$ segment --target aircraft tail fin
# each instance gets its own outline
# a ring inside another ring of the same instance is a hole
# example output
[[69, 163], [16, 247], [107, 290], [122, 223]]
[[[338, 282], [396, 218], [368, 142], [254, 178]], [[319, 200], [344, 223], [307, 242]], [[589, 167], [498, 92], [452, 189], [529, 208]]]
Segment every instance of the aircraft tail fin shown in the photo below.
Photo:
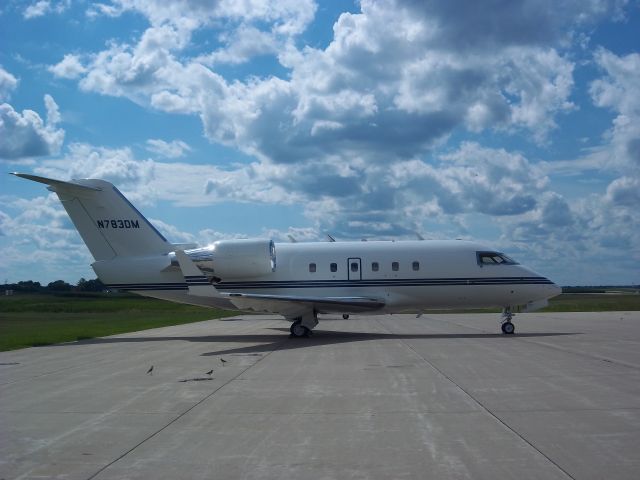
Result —
[[124, 196], [114, 185], [104, 180], [86, 179], [67, 181], [56, 180], [29, 174], [12, 173], [17, 176], [48, 185], [49, 190], [55, 192], [96, 261], [122, 257], [138, 256], [167, 253], [174, 250], [173, 246]]

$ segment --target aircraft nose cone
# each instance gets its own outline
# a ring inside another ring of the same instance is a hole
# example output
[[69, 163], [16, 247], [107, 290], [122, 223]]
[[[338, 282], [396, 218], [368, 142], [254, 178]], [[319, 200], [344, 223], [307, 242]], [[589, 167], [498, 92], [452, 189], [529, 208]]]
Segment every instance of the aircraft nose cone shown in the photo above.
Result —
[[552, 293], [552, 297], [554, 297], [561, 294], [562, 292], [562, 287], [558, 286], [557, 284], [553, 283], [551, 286]]

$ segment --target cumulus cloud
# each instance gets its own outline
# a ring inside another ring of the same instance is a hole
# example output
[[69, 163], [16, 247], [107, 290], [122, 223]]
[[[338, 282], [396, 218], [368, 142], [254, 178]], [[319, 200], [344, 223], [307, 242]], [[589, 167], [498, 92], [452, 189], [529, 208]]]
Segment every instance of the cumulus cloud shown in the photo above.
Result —
[[[637, 194], [627, 188], [626, 182], [615, 182], [604, 195], [595, 194], [570, 203], [557, 194], [549, 192], [545, 194], [538, 208], [521, 218], [506, 221], [504, 226], [509, 235], [503, 235], [502, 242], [523, 256], [533, 266], [542, 268], [559, 278], [581, 278], [591, 284], [606, 284], [606, 278], [629, 278], [630, 271], [640, 262], [640, 246], [637, 241], [637, 226], [640, 222], [640, 214], [637, 208]], [[595, 272], [586, 263], [598, 261], [598, 268]], [[635, 197], [636, 204], [626, 204]]]
[[261, 22], [272, 24], [272, 29], [278, 32], [292, 34], [301, 33], [313, 18], [317, 6], [310, 0], [286, 0], [278, 2], [272, 2], [264, 0], [252, 0], [241, 2], [230, 0], [210, 0], [191, 2], [156, 0], [114, 0], [103, 4], [94, 4], [89, 11], [92, 16], [103, 14], [110, 16], [117, 16], [128, 11], [134, 11], [145, 16], [153, 26], [169, 23], [180, 28], [192, 30], [222, 19], [233, 21], [240, 23]]
[[[334, 233], [345, 238], [365, 236], [386, 237], [409, 236], [414, 238], [417, 231], [422, 231], [425, 222], [455, 215], [462, 220], [467, 216], [515, 216], [534, 210], [537, 206], [536, 196], [543, 191], [547, 181], [546, 176], [523, 156], [496, 149], [485, 148], [475, 143], [466, 143], [454, 151], [436, 155], [428, 161], [415, 159], [396, 162], [390, 166], [363, 163], [347, 168], [323, 171], [321, 165], [295, 166], [290, 176], [280, 179], [272, 177], [270, 181], [306, 197], [307, 216], [315, 220], [317, 229]], [[464, 220], [460, 221], [458, 232], [464, 231]]]
[[150, 222], [172, 243], [196, 243], [196, 238], [193, 234], [188, 232], [184, 232], [175, 226], [168, 223], [160, 219], [150, 218]]
[[620, 206], [624, 206], [636, 209], [640, 204], [640, 178], [621, 177], [613, 181], [607, 188], [606, 197], [609, 202], [613, 205]]
[[18, 81], [15, 76], [8, 72], [0, 66], [0, 101], [8, 99], [11, 92], [17, 87]]
[[550, 113], [568, 111], [576, 107], [568, 100], [573, 84], [573, 64], [560, 56], [555, 50], [534, 51], [530, 54], [514, 56], [508, 63], [509, 74], [505, 89], [506, 94], [519, 97], [520, 102], [511, 109], [511, 121], [516, 126], [523, 126], [532, 130], [539, 139], [543, 139], [547, 132], [556, 126], [554, 118]]
[[[225, 26], [216, 38], [221, 47], [198, 57], [197, 61], [209, 65], [224, 63], [231, 64], [243, 63], [256, 56], [275, 53], [304, 31], [315, 15], [316, 5], [312, 0], [290, 0], [275, 2], [256, 0], [240, 2], [230, 0], [216, 1], [210, 0], [199, 2], [115, 0], [104, 4], [93, 4], [87, 12], [90, 17], [104, 15], [115, 17], [129, 11], [137, 12], [147, 18], [151, 25], [151, 30], [169, 29], [177, 32], [185, 38], [189, 38], [193, 31], [204, 28]], [[180, 49], [185, 46], [171, 46], [165, 43], [164, 47], [170, 49]]]
[[[611, 181], [604, 192], [591, 194], [570, 202], [557, 193], [544, 191], [536, 208], [516, 218], [504, 218], [502, 222], [504, 230], [509, 235], [503, 235], [502, 242], [524, 257], [528, 262], [561, 278], [583, 278], [587, 284], [607, 284], [607, 278], [624, 278], [635, 281], [630, 271], [636, 271], [640, 256], [640, 244], [638, 240], [638, 227], [640, 220], [640, 128], [640, 55], [636, 53], [620, 56], [604, 49], [598, 49], [594, 56], [595, 65], [601, 70], [602, 76], [591, 82], [589, 90], [595, 106], [608, 109], [614, 113], [612, 124], [603, 137], [603, 143], [591, 149], [586, 155], [575, 160], [548, 164], [544, 167], [550, 172], [573, 173], [585, 170], [595, 170], [621, 175]], [[598, 268], [596, 273], [586, 264], [597, 258]]]
[[442, 185], [446, 187], [451, 196], [447, 197], [448, 203], [455, 211], [457, 205], [466, 203], [465, 209], [493, 215], [512, 215], [527, 212], [536, 206], [536, 194], [540, 193], [546, 185], [547, 179], [541, 170], [520, 154], [507, 152], [503, 149], [495, 149], [485, 148], [475, 143], [463, 143], [457, 151], [441, 156], [442, 160], [452, 162], [454, 166], [441, 168]]
[[619, 18], [623, 17], [626, 0], [617, 1], [597, 0], [567, 0], [560, 2], [552, 0], [524, 0], [516, 2], [504, 2], [500, 0], [492, 0], [481, 2], [466, 0], [454, 2], [411, 0], [404, 3], [412, 13], [421, 17], [432, 19], [432, 28], [437, 31], [437, 41], [449, 48], [457, 50], [477, 51], [509, 45], [548, 45], [559, 42], [575, 34], [577, 29], [603, 18]]
[[207, 180], [205, 191], [211, 196], [244, 201], [255, 201], [258, 197], [274, 203], [294, 203], [305, 205], [306, 216], [314, 221], [315, 229], [319, 231], [330, 231], [345, 238], [365, 235], [388, 236], [411, 235], [420, 230], [425, 219], [454, 215], [471, 215], [512, 216], [524, 214], [538, 208], [536, 197], [543, 193], [547, 184], [547, 178], [542, 171], [521, 155], [483, 147], [475, 143], [466, 143], [454, 151], [434, 156], [429, 162], [417, 159], [407, 160], [388, 166], [355, 161], [345, 165], [338, 156], [331, 161], [309, 162], [290, 165], [259, 163], [229, 171], [217, 172]]
[[612, 108], [623, 113], [636, 112], [640, 111], [640, 98], [632, 93], [638, 92], [638, 78], [640, 78], [640, 53], [634, 53], [623, 56], [618, 56], [611, 52], [600, 48], [595, 55], [595, 60], [598, 66], [606, 72], [606, 77], [594, 81], [591, 85], [591, 93], [595, 103], [599, 106]]
[[595, 55], [596, 64], [605, 72], [605, 76], [592, 82], [590, 90], [594, 102], [597, 106], [613, 110], [617, 115], [613, 122], [613, 126], [608, 133], [609, 141], [607, 164], [625, 170], [630, 167], [635, 170], [637, 175], [640, 171], [640, 54], [634, 53], [624, 56], [619, 56], [601, 48]]
[[52, 97], [47, 94], [44, 99], [47, 115], [45, 122], [35, 111], [25, 110], [21, 113], [15, 111], [11, 105], [6, 103], [0, 105], [0, 158], [12, 160], [21, 158], [50, 155], [58, 152], [63, 142], [65, 133], [63, 129], [59, 128], [60, 116], [58, 106]]
[[187, 163], [166, 161], [157, 161], [136, 157], [130, 148], [109, 148], [82, 143], [71, 143], [60, 158], [40, 161], [34, 170], [37, 174], [58, 179], [97, 178], [109, 181], [128, 194], [132, 200], [148, 205], [158, 200], [172, 201], [176, 206], [199, 206], [231, 201], [275, 203], [291, 203], [302, 198], [270, 183], [271, 171], [257, 163], [244, 167], [224, 169], [211, 165], [195, 165]]
[[276, 53], [281, 44], [270, 32], [266, 32], [252, 26], [242, 25], [234, 31], [230, 33], [221, 35], [220, 40], [225, 44], [225, 48], [218, 49], [206, 55], [201, 56], [197, 60], [207, 65], [222, 64], [240, 64], [246, 62], [252, 58], [257, 56]]
[[615, 115], [609, 129], [603, 134], [601, 144], [588, 149], [584, 155], [574, 160], [548, 162], [547, 171], [566, 174], [577, 171], [596, 170], [612, 171], [622, 175], [640, 176], [640, 54], [636, 53], [620, 56], [601, 48], [596, 51], [593, 59], [596, 66], [600, 69], [601, 76], [590, 82], [589, 91], [594, 105], [609, 110]]
[[[206, 135], [212, 141], [237, 148], [266, 162], [291, 163], [339, 155], [345, 158], [366, 155], [372, 162], [405, 159], [427, 152], [459, 127], [478, 132], [488, 128], [509, 132], [531, 132], [536, 141], [543, 141], [556, 124], [555, 116], [574, 108], [570, 100], [574, 64], [556, 47], [569, 32], [616, 10], [605, 2], [570, 2], [558, 8], [542, 8], [533, 1], [497, 9], [481, 8], [471, 2], [460, 12], [478, 12], [471, 16], [450, 9], [441, 2], [362, 1], [360, 13], [343, 13], [335, 24], [333, 41], [325, 49], [309, 48], [297, 49], [287, 36], [301, 33], [313, 17], [315, 5], [303, 2], [248, 2], [214, 3], [137, 2], [124, 0], [110, 3], [104, 12], [113, 15], [132, 10], [144, 14], [151, 24], [135, 45], [113, 44], [84, 64], [79, 85], [85, 90], [123, 97], [169, 112], [199, 114]], [[255, 77], [231, 81], [209, 68], [217, 63], [240, 63], [257, 54], [273, 54], [290, 73], [289, 78]], [[180, 58], [195, 29], [215, 29], [221, 19], [231, 26], [220, 33], [221, 48], [195, 58]], [[454, 41], [462, 30], [473, 39], [467, 46]], [[533, 18], [539, 19], [541, 26], [531, 28]], [[65, 60], [57, 66], [64, 75]], [[68, 75], [80, 74], [77, 65]]]
[[40, 17], [50, 13], [62, 13], [70, 7], [71, 0], [40, 0], [33, 3], [24, 9], [23, 16], [26, 19], [30, 19]]
[[24, 18], [28, 19], [37, 17], [45, 15], [51, 8], [51, 2], [47, 0], [41, 0], [30, 5], [24, 10], [23, 14]]
[[192, 150], [188, 144], [180, 140], [174, 140], [169, 142], [159, 139], [147, 139], [146, 146], [147, 150], [166, 158], [178, 158], [183, 156]]
[[51, 66], [47, 69], [58, 78], [75, 79], [79, 78], [82, 74], [86, 72], [86, 68], [82, 64], [78, 56], [71, 54], [67, 54], [62, 58], [64, 59], [57, 64]]
[[64, 180], [78, 178], [95, 178], [107, 180], [125, 189], [135, 187], [137, 198], [147, 200], [153, 195], [147, 188], [154, 176], [154, 162], [150, 160], [142, 160], [136, 159], [130, 148], [111, 149], [103, 147], [97, 147], [82, 143], [72, 143], [68, 148], [63, 157], [57, 159], [41, 161], [35, 172], [41, 175]]
[[183, 48], [188, 40], [188, 35], [168, 25], [147, 29], [135, 49], [128, 45], [118, 44], [112, 44], [110, 48], [97, 54], [91, 64], [87, 66], [87, 74], [80, 80], [80, 87], [84, 90], [117, 96], [127, 96], [135, 101], [143, 102], [150, 94], [169, 87], [168, 81], [172, 78], [171, 69], [179, 66], [170, 53], [172, 49]]

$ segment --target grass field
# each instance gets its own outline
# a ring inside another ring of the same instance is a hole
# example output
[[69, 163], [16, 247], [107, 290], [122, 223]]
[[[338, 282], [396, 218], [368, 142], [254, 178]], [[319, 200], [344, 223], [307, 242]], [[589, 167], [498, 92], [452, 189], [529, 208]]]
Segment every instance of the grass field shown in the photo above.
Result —
[[112, 294], [59, 295], [41, 294], [19, 294], [8, 297], [0, 297], [0, 351], [85, 339], [160, 327], [194, 322], [233, 315], [234, 312], [173, 303], [136, 296]]
[[[549, 300], [549, 305], [543, 309], [537, 311], [542, 313], [549, 312], [583, 312], [606, 311], [640, 311], [640, 293], [622, 292], [620, 293], [565, 293]], [[498, 313], [502, 310], [498, 308], [489, 308], [485, 309], [455, 310], [436, 310], [430, 312], [432, 313]]]
[[565, 293], [549, 300], [549, 306], [539, 312], [566, 312], [621, 311], [640, 311], [640, 294], [635, 293], [605, 293], [601, 294], [587, 293]]
[[[62, 295], [40, 294], [19, 294], [8, 297], [0, 297], [0, 351], [79, 340], [166, 326], [182, 324], [234, 315], [234, 312], [178, 304], [125, 294], [86, 294]], [[607, 293], [603, 294], [573, 293], [563, 294], [551, 300], [549, 306], [540, 312], [609, 311], [640, 311], [640, 295], [631, 293]], [[499, 309], [466, 311], [470, 312], [499, 312]]]

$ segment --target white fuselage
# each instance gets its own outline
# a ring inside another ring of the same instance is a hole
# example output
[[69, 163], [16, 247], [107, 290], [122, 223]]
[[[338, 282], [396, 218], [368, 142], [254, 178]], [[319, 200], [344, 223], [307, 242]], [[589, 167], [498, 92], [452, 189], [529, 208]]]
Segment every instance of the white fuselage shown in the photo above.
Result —
[[[256, 294], [325, 297], [367, 297], [381, 300], [384, 304], [378, 313], [415, 312], [431, 309], [499, 307], [531, 304], [560, 294], [560, 288], [544, 277], [519, 264], [499, 264], [483, 265], [478, 262], [477, 252], [489, 251], [485, 246], [465, 241], [427, 241], [324, 242], [304, 243], [284, 243], [276, 245], [277, 265], [272, 273], [255, 277], [224, 279], [215, 285], [217, 291], [225, 293], [243, 292]], [[118, 260], [95, 262], [94, 268], [101, 279], [112, 288], [124, 289], [148, 296], [186, 303], [227, 308], [234, 308], [227, 298], [215, 296], [205, 297], [189, 295], [187, 285], [180, 269], [170, 267], [170, 262], [165, 255], [140, 259], [145, 264], [136, 269], [135, 260], [127, 259], [127, 269]], [[335, 307], [325, 311], [339, 311]]]

